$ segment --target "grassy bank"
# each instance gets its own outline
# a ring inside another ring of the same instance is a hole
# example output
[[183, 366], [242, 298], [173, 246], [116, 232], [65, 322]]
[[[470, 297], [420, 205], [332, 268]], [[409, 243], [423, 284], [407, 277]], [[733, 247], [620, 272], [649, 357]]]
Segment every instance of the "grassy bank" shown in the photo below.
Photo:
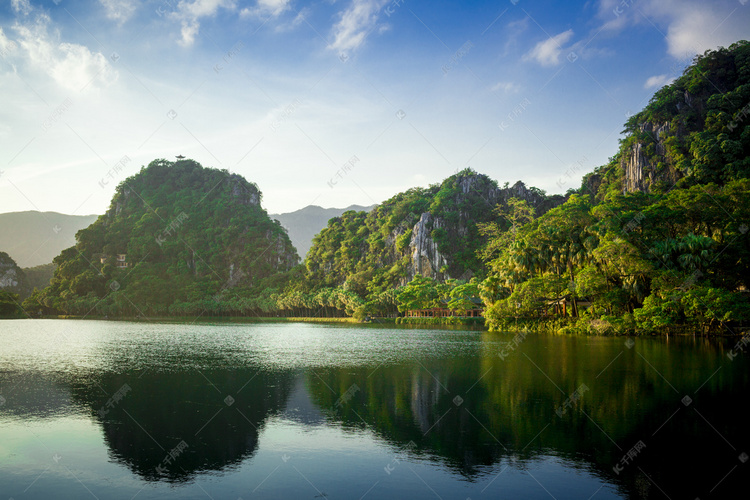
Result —
[[412, 325], [453, 325], [476, 326], [484, 327], [485, 321], [483, 317], [400, 317], [395, 319], [395, 324]]

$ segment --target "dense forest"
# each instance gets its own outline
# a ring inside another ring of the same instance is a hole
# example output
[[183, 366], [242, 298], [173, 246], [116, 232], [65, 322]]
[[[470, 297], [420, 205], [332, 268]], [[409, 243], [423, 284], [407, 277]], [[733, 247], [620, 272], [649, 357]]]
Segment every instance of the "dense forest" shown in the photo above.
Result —
[[601, 334], [673, 332], [737, 333], [750, 322], [750, 305], [747, 292], [750, 261], [750, 43], [742, 42], [697, 56], [679, 79], [657, 91], [645, 109], [627, 120], [619, 149], [609, 162], [584, 176], [581, 187], [553, 196], [520, 183], [500, 187], [495, 181], [468, 168], [437, 184], [400, 193], [367, 212], [350, 211], [332, 219], [316, 237], [302, 265], [283, 229], [261, 209], [258, 187], [225, 171], [204, 168], [192, 161], [155, 161], [119, 186], [108, 212], [76, 236], [78, 243], [55, 258], [56, 270], [50, 286], [36, 292], [22, 304], [29, 313], [88, 315], [248, 315], [393, 317], [407, 310], [443, 307], [462, 313], [479, 308], [491, 330], [522, 326]]
[[269, 217], [260, 204], [261, 194], [257, 187], [240, 176], [221, 170], [204, 168], [194, 161], [186, 160], [175, 162], [156, 160], [118, 186], [108, 211], [87, 228], [76, 233], [77, 245], [65, 250], [53, 260], [56, 267], [50, 286], [33, 293], [23, 304], [25, 311], [77, 315], [150, 316], [218, 313], [219, 304], [243, 297], [250, 297], [272, 287], [273, 283], [296, 265], [299, 259], [283, 228]]

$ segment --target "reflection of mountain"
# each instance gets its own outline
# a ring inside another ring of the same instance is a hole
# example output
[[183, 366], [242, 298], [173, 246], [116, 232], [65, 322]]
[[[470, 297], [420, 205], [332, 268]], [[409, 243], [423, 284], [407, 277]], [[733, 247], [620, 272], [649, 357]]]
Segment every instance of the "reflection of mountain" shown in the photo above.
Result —
[[257, 449], [259, 432], [268, 416], [282, 410], [292, 385], [291, 374], [266, 372], [249, 369], [239, 370], [129, 373], [118, 375], [108, 374], [90, 378], [74, 388], [74, 397], [86, 403], [97, 420], [101, 422], [106, 442], [113, 457], [147, 480], [187, 481], [198, 472], [219, 471], [240, 463]]
[[[709, 344], [698, 349], [685, 343], [638, 342], [638, 350], [607, 340], [598, 349], [590, 346], [598, 340], [543, 337], [519, 346], [503, 360], [496, 349], [489, 349], [473, 363], [462, 360], [440, 360], [410, 365], [379, 367], [374, 377], [371, 368], [330, 370], [318, 377], [307, 376], [313, 399], [323, 408], [335, 408], [329, 417], [347, 427], [370, 428], [400, 449], [416, 444], [413, 454], [438, 458], [471, 480], [479, 477], [488, 466], [508, 460], [523, 468], [523, 463], [551, 454], [603, 477], [634, 498], [661, 498], [660, 487], [672, 498], [719, 498], [708, 493], [735, 466], [746, 467], [738, 456], [750, 447], [746, 425], [736, 418], [736, 402], [743, 400], [748, 380], [727, 380], [718, 373], [709, 379], [709, 375], [727, 360], [719, 345]], [[739, 490], [743, 476], [739, 472], [726, 478], [713, 495]], [[627, 455], [639, 441], [645, 446], [631, 459]], [[338, 406], [342, 396], [352, 387], [351, 398]], [[617, 474], [613, 468], [622, 465], [624, 456], [627, 463]], [[686, 407], [682, 399], [687, 393], [691, 399]], [[486, 345], [492, 343], [493, 335], [487, 334]], [[578, 389], [582, 397], [569, 399]], [[731, 363], [748, 363], [737, 358]], [[717, 434], [728, 437], [729, 444]], [[652, 366], [665, 367], [657, 372]]]
[[[743, 488], [748, 466], [739, 457], [750, 450], [749, 435], [741, 409], [750, 381], [749, 359], [741, 355], [730, 361], [720, 343], [693, 345], [701, 340], [639, 340], [633, 348], [611, 339], [538, 336], [504, 352], [502, 347], [509, 336], [486, 335], [465, 354], [423, 354], [391, 363], [367, 366], [350, 364], [305, 370], [260, 371], [248, 367], [226, 368], [215, 351], [153, 350], [155, 357], [185, 367], [179, 371], [158, 370], [131, 371], [116, 375], [104, 370], [63, 375], [17, 371], [0, 372], [0, 387], [6, 400], [0, 414], [21, 418], [54, 417], [68, 413], [87, 414], [100, 425], [112, 459], [149, 481], [185, 482], [203, 472], [231, 470], [256, 452], [268, 417], [279, 415], [310, 428], [333, 424], [355, 434], [366, 429], [398, 450], [413, 449], [406, 455], [441, 464], [470, 481], [482, 481], [507, 465], [516, 470], [530, 470], [550, 458], [565, 463], [565, 471], [584, 470], [602, 478], [632, 498], [662, 498], [660, 488], [671, 498], [732, 498], [731, 492]], [[618, 474], [613, 471], [640, 440], [646, 447]], [[123, 366], [132, 352], [123, 351], [105, 366]], [[587, 391], [566, 409], [565, 401], [585, 384]], [[324, 443], [299, 443], [326, 454]], [[167, 458], [183, 440], [186, 448]], [[105, 359], [105, 351], [95, 353]]]

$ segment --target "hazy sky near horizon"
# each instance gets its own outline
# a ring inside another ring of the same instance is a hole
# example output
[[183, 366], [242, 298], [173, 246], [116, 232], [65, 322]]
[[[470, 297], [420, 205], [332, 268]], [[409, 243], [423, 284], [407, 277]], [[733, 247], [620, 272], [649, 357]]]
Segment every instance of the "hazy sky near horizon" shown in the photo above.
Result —
[[561, 2], [542, 1], [286, 0], [9, 0], [0, 5], [0, 212], [38, 210], [77, 214], [104, 213], [117, 185], [154, 159], [184, 155], [208, 167], [226, 168], [258, 184], [264, 194], [263, 205], [270, 213], [292, 211], [310, 204], [328, 207], [375, 204], [407, 188], [435, 183], [469, 166], [503, 183], [520, 180], [555, 194], [580, 185], [581, 176], [614, 156], [626, 116], [640, 110], [659, 87], [680, 75], [695, 54], [750, 37], [750, 3], [746, 0], [600, 0]]

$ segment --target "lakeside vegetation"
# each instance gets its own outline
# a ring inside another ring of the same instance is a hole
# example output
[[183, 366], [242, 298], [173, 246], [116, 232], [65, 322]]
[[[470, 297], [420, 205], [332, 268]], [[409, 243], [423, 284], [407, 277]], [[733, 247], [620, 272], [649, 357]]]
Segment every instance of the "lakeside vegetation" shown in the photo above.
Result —
[[[646, 108], [628, 119], [619, 149], [609, 162], [585, 176], [580, 187], [555, 196], [519, 183], [503, 185], [468, 168], [437, 184], [400, 193], [368, 212], [349, 211], [334, 219], [316, 237], [302, 265], [283, 228], [260, 207], [261, 194], [256, 185], [226, 171], [204, 168], [192, 160], [173, 162], [157, 160], [120, 184], [107, 213], [76, 235], [77, 244], [58, 255], [50, 286], [37, 289], [19, 306], [20, 297], [1, 291], [0, 303], [6, 316], [65, 314], [84, 317], [247, 316], [264, 317], [395, 318], [407, 311], [449, 307], [460, 317], [472, 310], [483, 309], [483, 321], [489, 329], [542, 328], [569, 333], [612, 334], [686, 333], [741, 334], [750, 324], [750, 233], [750, 43], [742, 42], [698, 56], [680, 78], [656, 92]], [[467, 323], [459, 318], [398, 318], [399, 323]]]

